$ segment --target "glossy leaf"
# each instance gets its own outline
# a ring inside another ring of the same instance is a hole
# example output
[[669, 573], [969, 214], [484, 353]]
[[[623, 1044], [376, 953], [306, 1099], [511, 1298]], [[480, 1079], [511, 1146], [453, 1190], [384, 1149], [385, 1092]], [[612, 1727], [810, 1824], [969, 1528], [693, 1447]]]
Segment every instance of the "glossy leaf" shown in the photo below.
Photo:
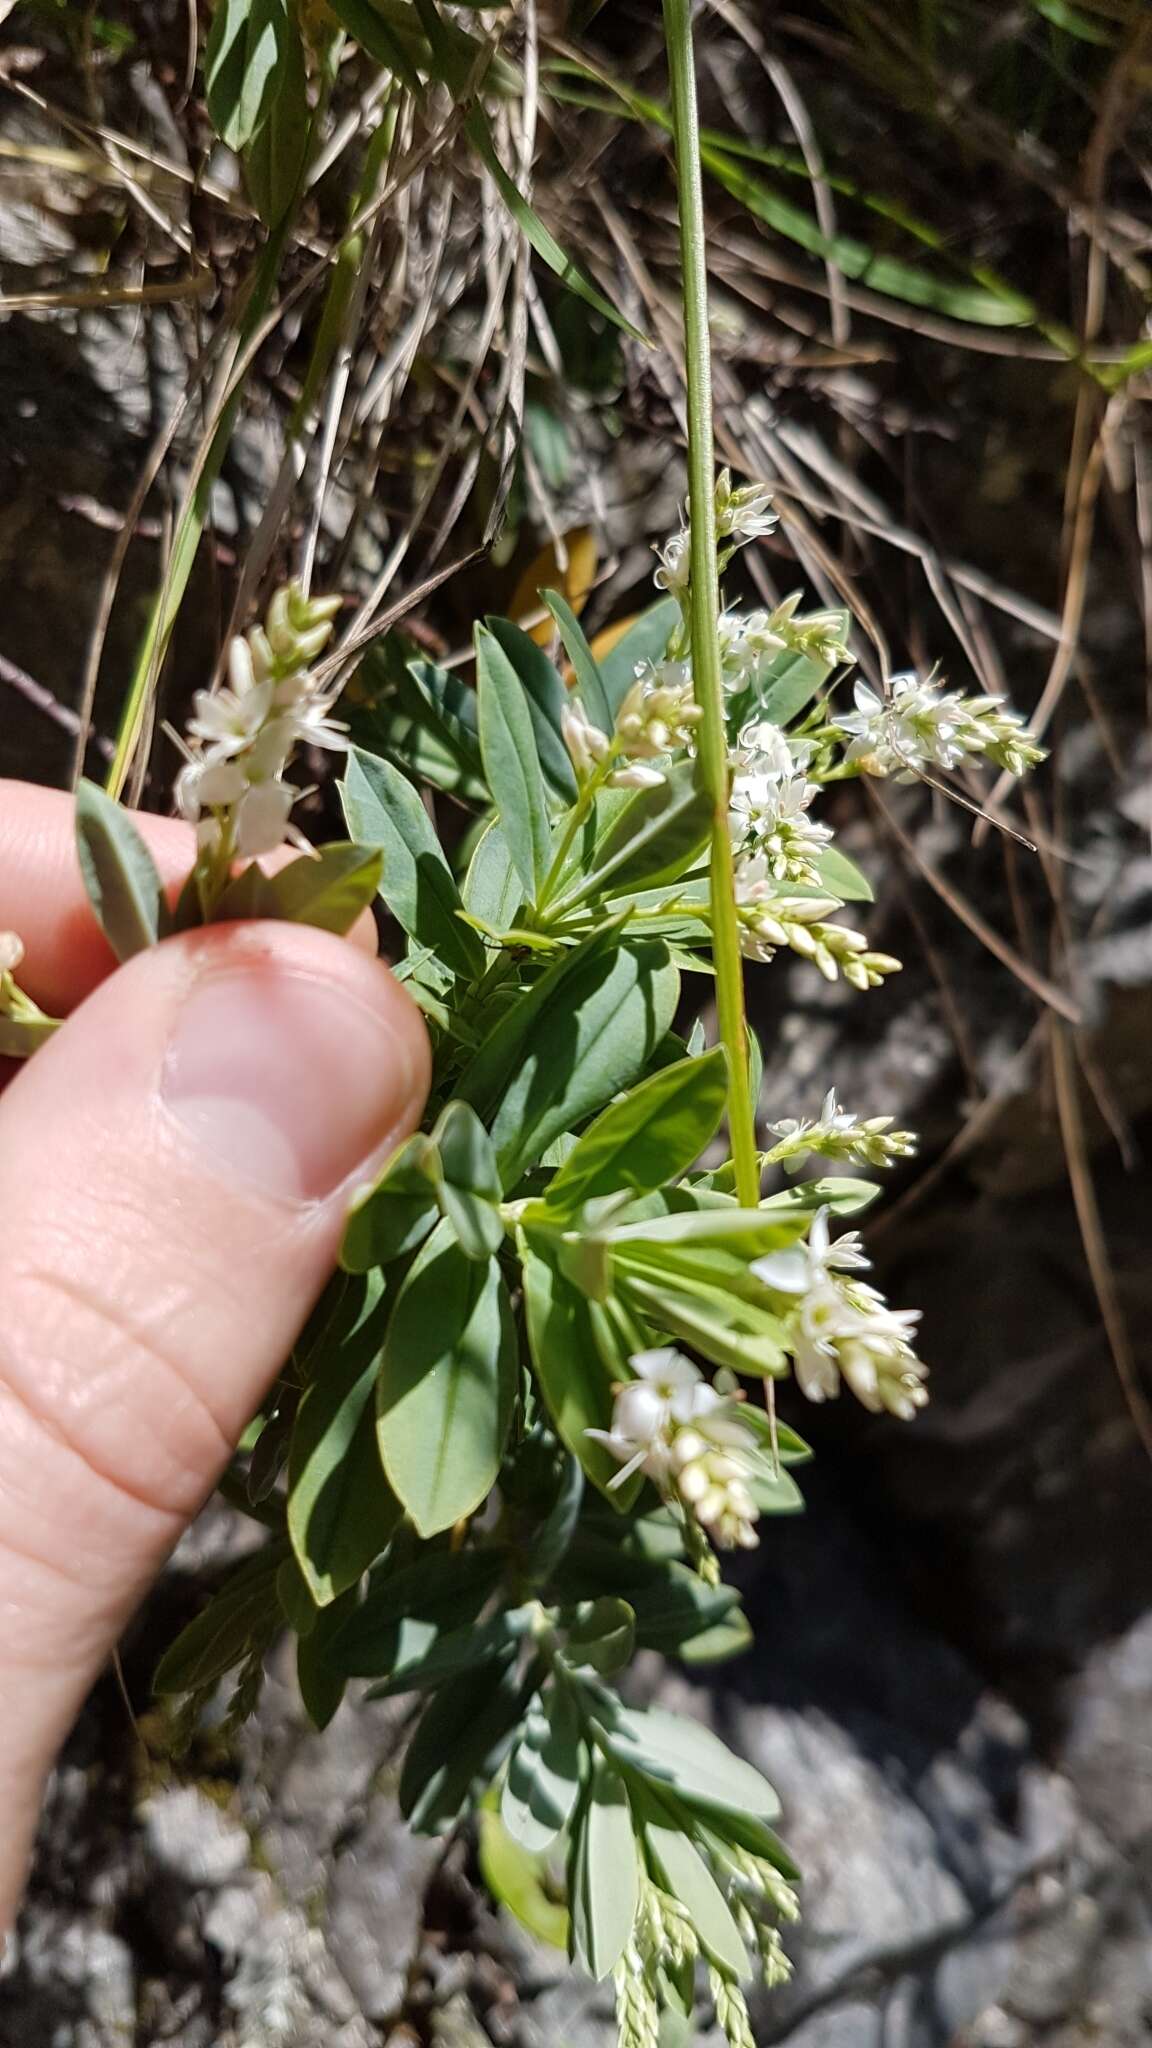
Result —
[[655, 1073], [605, 1110], [583, 1135], [546, 1192], [548, 1206], [569, 1215], [584, 1201], [629, 1187], [643, 1194], [677, 1178], [694, 1163], [717, 1129], [724, 1109], [728, 1067], [722, 1047], [708, 1054], [680, 1061]]
[[461, 907], [459, 891], [445, 859], [433, 825], [415, 788], [391, 763], [354, 749], [349, 758], [341, 792], [345, 816], [354, 839], [382, 848], [383, 866], [380, 890], [390, 910], [412, 939], [429, 947], [454, 972], [470, 979], [483, 971], [485, 953], [479, 938], [456, 914]]
[[578, 1126], [642, 1073], [673, 1019], [680, 979], [659, 942], [637, 942], [591, 953], [556, 981], [553, 996], [538, 1013], [490, 1124], [504, 1187], [511, 1189], [554, 1139]]
[[505, 1238], [504, 1224], [498, 1207], [501, 1197], [499, 1170], [490, 1138], [473, 1110], [466, 1102], [450, 1101], [437, 1124], [430, 1150], [434, 1152], [436, 1185], [440, 1207], [453, 1228], [463, 1251], [473, 1260], [487, 1260], [500, 1248]]
[[488, 618], [484, 625], [506, 657], [520, 681], [530, 715], [541, 769], [554, 794], [565, 804], [571, 804], [578, 793], [575, 770], [563, 738], [561, 714], [569, 696], [561, 676], [544, 650], [518, 626], [500, 618]]
[[433, 1175], [435, 1162], [429, 1139], [421, 1133], [412, 1137], [387, 1163], [375, 1186], [358, 1194], [347, 1224], [340, 1257], [347, 1272], [359, 1273], [383, 1266], [417, 1248], [432, 1230], [438, 1213]]
[[82, 779], [76, 793], [77, 847], [82, 876], [92, 908], [117, 958], [123, 962], [166, 935], [170, 927], [168, 907], [153, 859], [128, 812], [95, 784]]
[[516, 1380], [516, 1355], [510, 1303], [495, 1260], [481, 1265], [466, 1255], [446, 1220], [417, 1255], [397, 1299], [389, 1325], [379, 1380], [377, 1428], [384, 1465], [393, 1488], [422, 1536], [430, 1536], [464, 1518], [482, 1503], [496, 1480], [509, 1421]]
[[501, 1818], [509, 1834], [526, 1849], [538, 1853], [551, 1846], [571, 1818], [579, 1792], [584, 1753], [579, 1720], [568, 1686], [555, 1681], [540, 1704], [533, 1707], [509, 1762], [501, 1803]]
[[385, 1478], [375, 1437], [373, 1396], [390, 1308], [379, 1275], [371, 1275], [363, 1285], [363, 1305], [354, 1327], [314, 1366], [314, 1376], [299, 1406], [289, 1460], [288, 1527], [296, 1559], [317, 1605], [325, 1606], [354, 1584], [386, 1546], [400, 1516], [400, 1506]]
[[570, 1867], [570, 1903], [573, 1955], [598, 1981], [610, 1976], [631, 1937], [639, 1901], [640, 1866], [631, 1813], [624, 1782], [605, 1757], [597, 1756], [588, 1789], [578, 1815]]
[[547, 799], [530, 702], [520, 677], [501, 644], [489, 630], [478, 625], [475, 636], [477, 662], [480, 740], [486, 776], [512, 860], [530, 900], [534, 900], [549, 867], [551, 829]]

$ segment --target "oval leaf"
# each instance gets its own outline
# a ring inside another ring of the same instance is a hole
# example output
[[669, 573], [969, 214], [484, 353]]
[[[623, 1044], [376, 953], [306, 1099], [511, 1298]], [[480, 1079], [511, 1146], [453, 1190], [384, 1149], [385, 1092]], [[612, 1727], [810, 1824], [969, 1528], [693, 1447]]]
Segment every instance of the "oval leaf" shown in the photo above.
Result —
[[456, 1523], [480, 1505], [496, 1481], [516, 1384], [516, 1353], [510, 1303], [495, 1260], [480, 1265], [466, 1255], [446, 1220], [418, 1254], [398, 1297], [389, 1326], [380, 1371], [377, 1426], [382, 1457], [391, 1484], [421, 1534], [428, 1537]]
[[639, 1857], [625, 1782], [604, 1757], [598, 1755], [577, 1825], [570, 1870], [570, 1905], [574, 1954], [595, 1979], [609, 1978], [631, 1937], [639, 1900]]
[[549, 868], [551, 833], [550, 819], [530, 702], [522, 681], [504, 649], [489, 630], [478, 625], [475, 636], [478, 682], [480, 741], [487, 780], [511, 858], [530, 899], [534, 900]]
[[78, 855], [85, 887], [97, 918], [117, 958], [122, 962], [164, 937], [170, 927], [168, 907], [154, 861], [127, 811], [96, 785], [85, 779], [80, 782], [76, 797], [76, 824]]
[[388, 1544], [401, 1510], [382, 1470], [374, 1425], [373, 1395], [389, 1312], [379, 1275], [371, 1275], [366, 1286], [362, 1313], [340, 1343], [313, 1361], [313, 1378], [299, 1406], [289, 1460], [288, 1528], [296, 1558], [317, 1606], [325, 1606], [355, 1583]]
[[341, 791], [344, 813], [354, 839], [381, 847], [384, 858], [380, 890], [397, 921], [418, 945], [427, 946], [452, 971], [471, 979], [483, 971], [486, 954], [478, 937], [456, 914], [462, 903], [432, 823], [415, 788], [399, 770], [378, 757], [355, 749], [350, 756]]
[[722, 1047], [708, 1054], [680, 1061], [655, 1073], [602, 1113], [580, 1139], [547, 1190], [547, 1205], [566, 1214], [591, 1198], [630, 1187], [643, 1195], [675, 1179], [692, 1165], [716, 1131], [724, 1109], [727, 1085], [727, 1061]]

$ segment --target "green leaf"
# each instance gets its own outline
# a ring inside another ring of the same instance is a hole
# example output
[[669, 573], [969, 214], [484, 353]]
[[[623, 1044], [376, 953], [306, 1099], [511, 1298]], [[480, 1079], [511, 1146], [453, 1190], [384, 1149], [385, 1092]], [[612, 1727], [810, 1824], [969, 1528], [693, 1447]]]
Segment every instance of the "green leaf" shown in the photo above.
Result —
[[[523, 1232], [518, 1240], [522, 1265], [526, 1323], [535, 1374], [558, 1433], [594, 1484], [604, 1492], [621, 1468], [610, 1452], [587, 1436], [588, 1428], [610, 1429], [613, 1404], [612, 1377], [597, 1346], [588, 1302], [557, 1267], [544, 1239], [537, 1250], [532, 1239]], [[638, 1489], [635, 1481], [610, 1496], [614, 1503], [623, 1507]]]
[[274, 9], [277, 31], [278, 52], [271, 93], [243, 157], [249, 194], [264, 225], [274, 229], [287, 214], [299, 190], [310, 148], [311, 122], [304, 52], [299, 28], [287, 0], [277, 0]]
[[418, 1254], [400, 1292], [389, 1325], [379, 1381], [377, 1428], [384, 1465], [393, 1487], [421, 1535], [430, 1536], [466, 1517], [484, 1501], [498, 1474], [516, 1383], [516, 1350], [510, 1303], [495, 1260], [482, 1265], [465, 1255], [449, 1223], [444, 1220]]
[[644, 1839], [663, 1879], [665, 1888], [687, 1911], [701, 1943], [712, 1962], [742, 1982], [750, 1981], [751, 1971], [747, 1952], [732, 1914], [709, 1868], [686, 1835], [673, 1824], [645, 1817]]
[[[832, 672], [834, 666], [808, 654], [785, 651], [776, 656], [759, 674], [756, 689], [760, 716], [782, 727], [789, 725], [813, 698]], [[847, 611], [835, 614], [840, 623], [838, 638], [848, 633], [851, 621]]]
[[551, 1846], [569, 1821], [579, 1793], [585, 1751], [574, 1701], [567, 1686], [557, 1681], [550, 1686], [542, 1703], [533, 1707], [510, 1758], [501, 1803], [501, 1818], [508, 1833], [525, 1848], [537, 1854]]
[[256, 1556], [237, 1568], [208, 1602], [207, 1606], [181, 1633], [162, 1658], [152, 1683], [161, 1695], [203, 1690], [268, 1642], [280, 1621], [275, 1587], [278, 1571], [289, 1550], [286, 1539], [275, 1539]]
[[517, 625], [499, 618], [490, 617], [485, 620], [485, 627], [497, 642], [518, 677], [527, 702], [541, 768], [554, 793], [566, 805], [575, 801], [578, 787], [574, 768], [563, 737], [561, 715], [569, 696], [559, 672], [541, 647]]
[[680, 980], [659, 942], [639, 942], [586, 953], [571, 971], [557, 976], [551, 998], [540, 1009], [490, 1124], [504, 1187], [511, 1189], [554, 1139], [575, 1128], [641, 1075], [672, 1021]]
[[567, 1634], [564, 1652], [565, 1661], [575, 1669], [587, 1667], [604, 1676], [609, 1676], [622, 1669], [631, 1659], [635, 1647], [637, 1619], [633, 1606], [619, 1596], [606, 1594], [580, 1604], [574, 1616], [567, 1624]]
[[219, 0], [213, 11], [204, 60], [206, 103], [215, 130], [227, 147], [241, 153], [251, 140], [276, 92], [276, 69], [280, 60], [285, 0]]
[[458, 755], [463, 766], [479, 777], [483, 771], [479, 739], [476, 693], [453, 672], [424, 659], [408, 662], [407, 675], [422, 702], [427, 706], [444, 740]]
[[341, 1250], [341, 1262], [347, 1272], [360, 1273], [385, 1265], [417, 1248], [431, 1231], [438, 1213], [433, 1177], [435, 1161], [429, 1138], [417, 1133], [388, 1161], [374, 1186], [358, 1194], [350, 1213]]
[[523, 889], [512, 861], [507, 842], [497, 823], [493, 821], [483, 831], [470, 861], [463, 889], [464, 906], [470, 913], [495, 930], [502, 931], [512, 924], [523, 900]]
[[216, 922], [236, 918], [262, 917], [304, 923], [344, 936], [373, 901], [380, 887], [383, 859], [381, 850], [340, 842], [320, 848], [315, 855], [305, 855], [273, 875], [266, 875], [253, 863], [226, 888], [216, 913]]
[[398, 1569], [388, 1561], [373, 1569], [363, 1602], [346, 1622], [333, 1646], [333, 1656], [347, 1675], [376, 1676], [393, 1668], [401, 1623], [425, 1627], [426, 1639], [474, 1620], [500, 1582], [506, 1561], [498, 1550], [474, 1550], [457, 1553], [441, 1550], [427, 1553]]
[[588, 716], [605, 735], [611, 735], [615, 721], [614, 707], [610, 703], [598, 666], [576, 616], [563, 596], [555, 590], [545, 589], [540, 594], [555, 623], [573, 670], [578, 691]]
[[462, 901], [431, 821], [413, 785], [390, 763], [355, 748], [350, 755], [341, 793], [345, 816], [354, 838], [380, 847], [384, 856], [380, 891], [400, 925], [418, 944], [429, 946], [450, 970], [470, 980], [482, 974], [486, 958], [480, 938], [456, 915]]
[[729, 1295], [721, 1285], [709, 1286], [701, 1281], [678, 1278], [673, 1267], [662, 1272], [655, 1264], [647, 1269], [631, 1265], [618, 1267], [618, 1288], [625, 1303], [654, 1326], [699, 1351], [715, 1365], [757, 1377], [782, 1376], [787, 1368], [783, 1325], [773, 1312]]
[[676, 880], [690, 868], [707, 843], [712, 807], [707, 793], [697, 784], [695, 763], [684, 760], [671, 765], [662, 784], [635, 792], [596, 848], [592, 869], [563, 898], [557, 908], [569, 908], [593, 896], [615, 899]]
[[779, 1802], [771, 1786], [751, 1765], [734, 1755], [712, 1731], [697, 1723], [661, 1709], [638, 1710], [613, 1702], [610, 1716], [604, 1722], [608, 1746], [621, 1763], [673, 1791], [688, 1802], [771, 1822], [779, 1813]]
[[461, 1816], [475, 1782], [492, 1777], [520, 1720], [528, 1686], [517, 1675], [514, 1663], [492, 1664], [462, 1674], [443, 1685], [427, 1707], [408, 1750], [400, 1780], [399, 1802], [415, 1833], [435, 1835], [446, 1832]]
[[637, 666], [646, 662], [656, 663], [665, 658], [672, 635], [681, 618], [679, 602], [670, 596], [661, 599], [641, 614], [615, 644], [601, 659], [599, 665], [604, 689], [613, 719], [634, 681]]
[[366, 1697], [374, 1700], [405, 1692], [436, 1689], [450, 1679], [499, 1658], [506, 1659], [530, 1628], [535, 1610], [528, 1607], [502, 1611], [479, 1624], [472, 1623], [450, 1631], [440, 1630], [435, 1624], [408, 1617], [401, 1620], [395, 1631], [395, 1652], [381, 1681], [371, 1687]]
[[629, 1187], [643, 1194], [676, 1179], [692, 1165], [716, 1131], [724, 1109], [728, 1068], [722, 1047], [708, 1054], [680, 1061], [651, 1076], [602, 1113], [579, 1140], [546, 1192], [547, 1206], [567, 1215], [591, 1198]]
[[830, 847], [819, 856], [816, 864], [822, 886], [844, 901], [874, 901], [872, 888], [866, 877], [853, 861], [835, 847]]
[[373, 1397], [390, 1309], [380, 1275], [371, 1275], [363, 1285], [363, 1306], [354, 1327], [314, 1365], [314, 1376], [301, 1401], [293, 1434], [289, 1463], [288, 1529], [298, 1563], [316, 1603], [324, 1607], [352, 1585], [385, 1548], [398, 1522], [401, 1508], [384, 1476], [375, 1435]]
[[478, 679], [479, 727], [485, 771], [509, 853], [530, 900], [534, 900], [549, 868], [551, 828], [530, 700], [516, 669], [491, 631], [478, 625], [475, 634]]
[[524, 1849], [509, 1833], [493, 1805], [494, 1792], [483, 1802], [478, 1818], [478, 1858], [484, 1883], [494, 1899], [508, 1909], [529, 1932], [555, 1948], [567, 1949], [569, 1936], [569, 1916], [566, 1908], [552, 1896], [552, 1881], [545, 1858]]
[[354, 1587], [320, 1612], [312, 1630], [299, 1638], [297, 1649], [297, 1678], [302, 1701], [312, 1723], [319, 1731], [327, 1727], [337, 1711], [346, 1688], [346, 1677], [332, 1655], [332, 1647], [337, 1633], [356, 1606], [356, 1593]]
[[386, 19], [384, 10], [372, 0], [330, 0], [332, 12], [366, 53], [392, 73], [419, 103], [424, 98], [424, 84], [414, 58], [411, 41], [392, 20]]
[[631, 1811], [623, 1780], [602, 1755], [596, 1757], [587, 1794], [579, 1812], [570, 1864], [569, 1888], [574, 1958], [598, 1981], [610, 1976], [631, 1937], [639, 1901], [640, 1867]]
[[496, 1157], [488, 1134], [471, 1106], [458, 1100], [448, 1103], [433, 1134], [437, 1192], [442, 1213], [449, 1220], [467, 1257], [482, 1262], [492, 1257], [503, 1245], [505, 1230], [499, 1207], [502, 1192]]
[[569, 289], [636, 341], [648, 346], [648, 338], [625, 318], [598, 289], [578, 264], [567, 254], [535, 212], [506, 170], [495, 149], [487, 119], [481, 108], [474, 107], [466, 119], [465, 130], [474, 149], [491, 174], [509, 213], [533, 249]]
[[170, 928], [170, 916], [160, 879], [150, 853], [126, 810], [88, 779], [80, 781], [76, 797], [76, 823], [78, 855], [85, 888], [97, 918], [117, 958], [122, 962], [164, 937]]

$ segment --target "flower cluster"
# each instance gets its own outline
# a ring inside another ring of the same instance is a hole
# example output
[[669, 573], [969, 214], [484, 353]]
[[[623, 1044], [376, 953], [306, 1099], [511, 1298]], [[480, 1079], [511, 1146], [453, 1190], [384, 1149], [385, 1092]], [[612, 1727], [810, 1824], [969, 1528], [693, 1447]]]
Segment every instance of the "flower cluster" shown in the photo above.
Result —
[[737, 1401], [708, 1384], [692, 1362], [671, 1346], [634, 1354], [629, 1361], [637, 1377], [617, 1387], [611, 1431], [589, 1429], [585, 1434], [606, 1446], [623, 1467], [611, 1484], [618, 1488], [636, 1471], [643, 1471], [669, 1500], [680, 1503], [720, 1548], [755, 1548], [757, 1510], [746, 1479], [758, 1446], [750, 1429], [740, 1420]]
[[813, 962], [829, 982], [840, 977], [862, 992], [879, 984], [887, 975], [900, 971], [902, 963], [894, 956], [870, 949], [864, 935], [852, 928], [827, 922], [830, 913], [843, 907], [839, 899], [831, 896], [788, 896], [778, 892], [761, 855], [741, 861], [735, 874], [741, 948], [747, 958], [768, 962], [782, 946]]
[[739, 852], [760, 859], [765, 873], [780, 881], [817, 885], [820, 879], [819, 859], [833, 839], [831, 829], [809, 816], [810, 807], [820, 788], [803, 773], [811, 750], [801, 745], [792, 749], [781, 729], [768, 721], [753, 721], [742, 730], [737, 748], [733, 751], [730, 820], [734, 845]]
[[197, 693], [188, 730], [194, 744], [175, 786], [180, 814], [196, 823], [202, 853], [255, 858], [273, 851], [284, 842], [297, 792], [284, 778], [294, 750], [301, 743], [336, 749], [347, 746], [343, 731], [330, 720], [337, 693], [324, 691], [308, 671], [328, 640], [340, 599], [308, 599], [295, 584], [279, 589], [270, 603], [264, 623], [231, 643], [228, 687]]
[[852, 739], [846, 758], [870, 774], [894, 774], [906, 781], [930, 766], [952, 771], [969, 758], [985, 758], [1019, 776], [1044, 758], [1044, 750], [1032, 738], [1020, 717], [995, 696], [964, 698], [959, 692], [941, 690], [930, 676], [921, 680], [913, 671], [892, 676], [886, 696], [880, 696], [860, 681], [854, 691], [856, 710], [838, 717], [838, 730]]
[[753, 688], [764, 665], [782, 653], [798, 654], [821, 662], [830, 668], [850, 663], [854, 659], [846, 643], [846, 614], [834, 611], [822, 611], [796, 616], [802, 592], [792, 592], [772, 610], [724, 611], [719, 622], [719, 639], [723, 679], [727, 694], [733, 698]]
[[784, 1164], [790, 1172], [798, 1171], [811, 1154], [855, 1164], [883, 1168], [898, 1159], [913, 1156], [917, 1146], [914, 1132], [890, 1129], [894, 1119], [889, 1115], [862, 1119], [844, 1110], [837, 1102], [834, 1087], [826, 1093], [816, 1120], [784, 1119], [767, 1127], [778, 1142], [766, 1156], [765, 1164]]
[[807, 1241], [788, 1250], [768, 1254], [753, 1263], [752, 1272], [769, 1287], [791, 1301], [786, 1323], [797, 1381], [804, 1395], [817, 1402], [837, 1395], [842, 1379], [869, 1411], [886, 1411], [908, 1421], [927, 1400], [923, 1368], [911, 1345], [920, 1311], [892, 1311], [878, 1291], [852, 1275], [870, 1265], [854, 1231], [830, 1242], [827, 1211], [820, 1211], [812, 1222]]

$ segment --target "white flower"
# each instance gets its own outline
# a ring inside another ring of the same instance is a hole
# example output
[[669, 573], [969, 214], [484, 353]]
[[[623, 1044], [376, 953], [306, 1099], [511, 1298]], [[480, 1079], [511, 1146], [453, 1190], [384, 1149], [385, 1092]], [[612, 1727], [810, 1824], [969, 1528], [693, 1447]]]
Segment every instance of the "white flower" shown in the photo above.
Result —
[[923, 1384], [924, 1369], [911, 1347], [920, 1312], [891, 1310], [878, 1290], [851, 1276], [869, 1264], [855, 1231], [830, 1242], [827, 1210], [820, 1210], [813, 1220], [806, 1243], [755, 1260], [750, 1270], [772, 1290], [798, 1299], [786, 1322], [797, 1382], [808, 1399], [818, 1402], [836, 1396], [844, 1379], [865, 1407], [909, 1420], [928, 1397]]
[[768, 1126], [770, 1133], [779, 1141], [768, 1156], [771, 1161], [785, 1163], [789, 1171], [797, 1171], [812, 1153], [882, 1168], [898, 1158], [911, 1156], [917, 1147], [914, 1133], [891, 1129], [894, 1118], [885, 1116], [862, 1119], [846, 1111], [837, 1103], [834, 1087], [827, 1092], [817, 1119], [784, 1119]]
[[336, 695], [322, 690], [308, 668], [328, 639], [339, 599], [309, 599], [293, 584], [276, 591], [269, 605], [264, 626], [255, 626], [229, 649], [229, 686], [216, 692], [197, 692], [188, 731], [194, 743], [176, 782], [176, 803], [181, 814], [196, 824], [201, 851], [256, 859], [283, 844], [296, 791], [283, 779], [293, 752], [300, 743], [343, 751], [349, 744], [345, 729], [332, 718]]
[[854, 692], [856, 709], [837, 720], [842, 730], [854, 737], [846, 758], [877, 774], [893, 773], [907, 781], [930, 765], [953, 770], [969, 757], [985, 756], [1019, 775], [1043, 757], [1043, 750], [1035, 744], [1020, 718], [997, 697], [968, 698], [940, 689], [931, 677], [921, 680], [913, 671], [892, 676], [885, 698], [858, 681]]
[[755, 1547], [757, 1510], [747, 1484], [749, 1461], [757, 1456], [756, 1438], [739, 1418], [737, 1401], [705, 1382], [696, 1366], [673, 1347], [661, 1347], [636, 1354], [629, 1360], [637, 1376], [616, 1389], [611, 1431], [588, 1429], [586, 1435], [605, 1446], [622, 1466], [609, 1485], [615, 1489], [640, 1470], [669, 1498], [679, 1502], [722, 1547]]
[[580, 781], [584, 781], [598, 762], [603, 760], [610, 746], [609, 738], [590, 719], [579, 696], [572, 695], [561, 708], [561, 730], [566, 747]]
[[683, 661], [666, 660], [660, 663], [644, 662], [637, 666], [635, 680], [619, 707], [614, 734], [620, 751], [628, 760], [652, 760], [690, 744], [701, 714], [694, 698], [690, 665]]
[[275, 850], [283, 843], [290, 813], [297, 793], [292, 787], [277, 780], [251, 785], [244, 792], [235, 811], [236, 851], [241, 858], [256, 859]]
[[17, 970], [24, 959], [25, 949], [22, 941], [16, 932], [9, 930], [0, 930], [0, 977], [9, 976]]
[[226, 687], [215, 693], [198, 690], [193, 701], [193, 715], [188, 722], [188, 733], [211, 748], [215, 758], [223, 759], [242, 751], [252, 743], [270, 714], [273, 702], [273, 683], [267, 680], [246, 689], [242, 695]]
[[660, 566], [655, 573], [654, 579], [656, 586], [672, 594], [679, 595], [687, 591], [690, 579], [690, 537], [686, 526], [668, 541], [657, 553]]
[[663, 772], [647, 763], [635, 762], [612, 772], [608, 779], [609, 785], [618, 788], [644, 789], [657, 787], [663, 784], [666, 778]]
[[773, 531], [778, 523], [778, 515], [772, 507], [773, 492], [766, 484], [752, 484], [732, 489], [729, 470], [725, 469], [716, 482], [716, 505], [718, 536], [722, 539], [730, 538], [738, 545], [763, 537]]

